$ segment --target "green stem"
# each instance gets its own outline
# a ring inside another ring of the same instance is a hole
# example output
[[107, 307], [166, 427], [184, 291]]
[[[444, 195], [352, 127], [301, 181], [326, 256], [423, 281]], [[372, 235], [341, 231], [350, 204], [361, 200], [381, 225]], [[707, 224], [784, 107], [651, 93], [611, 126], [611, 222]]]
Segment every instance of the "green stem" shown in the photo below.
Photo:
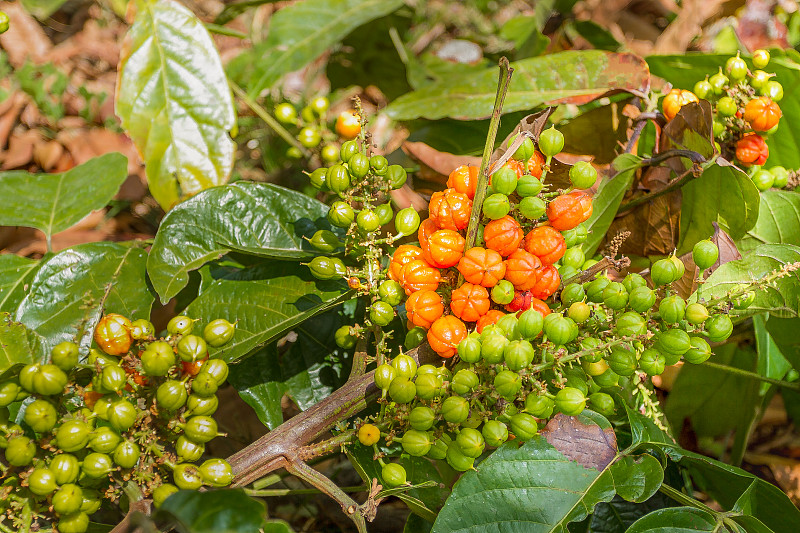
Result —
[[697, 508], [703, 510], [712, 514], [716, 517], [718, 513], [712, 509], [696, 499], [683, 493], [672, 487], [663, 483], [658, 490], [670, 498], [684, 505]]
[[211, 33], [239, 38], [240, 39], [246, 39], [249, 37], [247, 35], [231, 28], [212, 23], [205, 23], [204, 25], [207, 30]]
[[257, 480], [253, 484], [254, 490], [260, 490], [264, 488], [275, 484], [282, 480], [289, 473], [284, 473], [284, 475], [275, 474], [271, 474]]
[[708, 361], [704, 361], [703, 365], [725, 371], [740, 376], [765, 382], [784, 388], [800, 391], [800, 382], [788, 382], [763, 376], [755, 372], [749, 371], [734, 367]]
[[509, 87], [512, 74], [514, 69], [510, 68], [508, 60], [502, 56], [499, 65], [500, 71], [497, 92], [487, 137], [483, 153], [471, 215], [468, 227], [465, 247], [466, 251], [474, 246], [477, 235], [478, 226], [482, 211], [482, 205], [485, 198], [489, 178], [487, 170], [490, 157], [493, 151], [499, 126], [503, 103]]
[[242, 99], [249, 108], [283, 139], [289, 144], [299, 150], [306, 157], [310, 156], [308, 150], [295, 138], [273, 117], [261, 106], [257, 103], [241, 88], [234, 82], [229, 80], [229, 83], [235, 95]]
[[[281, 489], [253, 490], [245, 489], [245, 491], [249, 496], [256, 497], [275, 497], [297, 495], [308, 495], [319, 494], [321, 491], [315, 488], [310, 488], [308, 489]], [[343, 487], [339, 488], [344, 492], [364, 492], [369, 490], [369, 486], [364, 485], [359, 486]]]

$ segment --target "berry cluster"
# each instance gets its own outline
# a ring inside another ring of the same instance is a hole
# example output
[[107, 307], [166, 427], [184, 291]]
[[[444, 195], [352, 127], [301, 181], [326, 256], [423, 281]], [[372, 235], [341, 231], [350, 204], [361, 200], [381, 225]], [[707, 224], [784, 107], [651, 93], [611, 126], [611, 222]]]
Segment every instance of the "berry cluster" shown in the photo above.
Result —
[[[333, 126], [333, 132], [328, 126], [328, 118], [327, 113], [330, 105], [327, 98], [322, 96], [313, 99], [301, 109], [299, 116], [296, 108], [291, 103], [283, 102], [275, 106], [274, 113], [277, 119], [282, 123], [293, 127], [295, 136], [301, 145], [315, 153], [324, 162], [331, 163], [339, 161], [339, 154], [338, 139], [351, 140], [357, 137], [361, 130], [361, 122], [360, 117], [355, 111], [344, 111], [338, 115]], [[286, 154], [293, 158], [299, 158], [303, 156], [296, 147], [290, 147]]]
[[[518, 443], [532, 438], [554, 413], [577, 415], [587, 407], [606, 416], [612, 416], [616, 408], [614, 392], [631, 391], [639, 409], [657, 417], [647, 381], [681, 360], [699, 365], [711, 356], [710, 342], [721, 342], [729, 337], [734, 327], [728, 315], [731, 305], [725, 301], [689, 304], [669, 287], [684, 275], [685, 266], [675, 255], [653, 263], [650, 282], [634, 272], [615, 282], [605, 275], [564, 286], [552, 312], [544, 303], [524, 311], [499, 313], [492, 323], [479, 321], [474, 330], [452, 338], [459, 339], [451, 353], [451, 343], [444, 351], [435, 336], [430, 344], [446, 358], [457, 354], [458, 362], [452, 366], [420, 365], [403, 353], [376, 368], [375, 383], [382, 390], [381, 411], [369, 422], [359, 424], [358, 437], [362, 444], [375, 447], [375, 455], [383, 464], [382, 481], [391, 486], [407, 482], [402, 465], [383, 460], [388, 456], [404, 454], [444, 460], [457, 471], [467, 471], [488, 447], [497, 447], [512, 438]], [[715, 264], [719, 252], [711, 240], [696, 244], [692, 258], [701, 271]], [[742, 288], [735, 304], [742, 309], [751, 303], [755, 293]], [[388, 449], [376, 447], [383, 436]]]
[[116, 313], [102, 316], [93, 334], [97, 348], [92, 348], [82, 364], [78, 344], [64, 341], [53, 348], [49, 362], [24, 366], [17, 377], [0, 384], [0, 443], [7, 466], [3, 478], [4, 497], [0, 505], [14, 526], [27, 531], [33, 519], [42, 529], [46, 522], [56, 523], [60, 533], [80, 533], [88, 529], [89, 516], [100, 509], [103, 499], [118, 502], [128, 481], [133, 481], [146, 496], [152, 496], [157, 505], [178, 489], [197, 489], [203, 485], [228, 486], [233, 477], [230, 465], [222, 459], [209, 459], [196, 467], [205, 450], [205, 444], [219, 434], [212, 415], [218, 407], [217, 390], [227, 379], [228, 367], [222, 359], [208, 359], [208, 345], [219, 347], [231, 340], [235, 326], [221, 318], [208, 323], [201, 335], [192, 334], [194, 321], [186, 316], [175, 316], [168, 324], [166, 337], [156, 338], [153, 324], [143, 319], [132, 321]]
[[782, 113], [778, 103], [783, 98], [783, 86], [777, 81], [773, 80], [774, 74], [764, 71], [770, 60], [770, 54], [765, 50], [756, 50], [753, 55], [752, 60], [755, 70], [751, 72], [746, 63], [739, 55], [729, 58], [724, 69], [696, 83], [693, 91], [674, 89], [664, 97], [662, 103], [663, 113], [668, 120], [672, 120], [683, 105], [705, 98], [712, 103], [714, 112], [713, 135], [721, 151], [730, 158], [735, 157], [740, 164], [749, 168], [752, 181], [762, 191], [775, 187], [782, 188], [788, 184], [789, 174], [785, 168], [778, 166], [772, 167], [769, 171], [761, 169], [769, 157], [769, 150], [764, 136], [772, 134], [777, 130]]

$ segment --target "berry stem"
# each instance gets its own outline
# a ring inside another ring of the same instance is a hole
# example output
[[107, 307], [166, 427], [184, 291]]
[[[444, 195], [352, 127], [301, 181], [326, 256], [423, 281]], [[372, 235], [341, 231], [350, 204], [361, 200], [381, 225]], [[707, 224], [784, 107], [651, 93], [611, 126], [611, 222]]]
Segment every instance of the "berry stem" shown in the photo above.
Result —
[[257, 103], [241, 88], [234, 82], [229, 80], [230, 87], [234, 93], [238, 97], [276, 133], [291, 146], [297, 148], [307, 159], [312, 154], [295, 138], [274, 118], [261, 106]]
[[763, 376], [755, 372], [749, 371], [735, 367], [709, 361], [701, 363], [705, 366], [725, 371], [735, 375], [741, 376], [747, 378], [765, 382], [783, 388], [800, 391], [800, 382], [789, 382]]
[[478, 225], [482, 211], [482, 205], [485, 198], [489, 178], [488, 169], [489, 160], [494, 149], [503, 103], [509, 87], [513, 71], [506, 57], [501, 57], [499, 64], [500, 71], [497, 92], [481, 163], [475, 195], [473, 201], [473, 205], [467, 232], [465, 250], [473, 248], [477, 235]]
[[[308, 495], [319, 494], [321, 490], [314, 488], [308, 489], [275, 489], [259, 490], [245, 489], [246, 494], [253, 497], [276, 497], [298, 495]], [[340, 489], [344, 492], [356, 493], [359, 492], [367, 492], [370, 488], [365, 485], [356, 486], [342, 487]]]

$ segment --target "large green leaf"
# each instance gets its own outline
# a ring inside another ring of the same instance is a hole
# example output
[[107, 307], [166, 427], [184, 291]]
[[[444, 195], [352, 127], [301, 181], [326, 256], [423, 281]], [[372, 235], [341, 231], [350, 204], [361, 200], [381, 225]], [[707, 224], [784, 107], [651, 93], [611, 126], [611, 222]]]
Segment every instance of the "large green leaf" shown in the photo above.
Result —
[[664, 472], [660, 462], [649, 453], [636, 456], [627, 456], [621, 457], [612, 465], [610, 470], [613, 477], [617, 495], [630, 502], [641, 503], [652, 497], [661, 485], [664, 479]]
[[179, 205], [164, 218], [154, 241], [148, 262], [148, 271], [154, 287], [164, 303], [177, 294], [189, 282], [189, 272], [233, 250], [255, 255], [279, 259], [301, 259], [311, 257], [317, 253], [304, 238], [309, 238], [319, 229], [332, 229], [326, 218], [327, 206], [300, 193], [276, 185], [238, 182], [206, 191]]
[[281, 402], [284, 393], [288, 393], [300, 409], [304, 410], [328, 396], [345, 382], [349, 370], [343, 352], [335, 347], [335, 332], [344, 322], [340, 314], [333, 310], [314, 317], [293, 328], [293, 334], [279, 342], [273, 342], [258, 350], [252, 357], [231, 366], [229, 381], [247, 403], [254, 408], [261, 422], [272, 430], [283, 422]]
[[705, 511], [690, 507], [675, 507], [657, 510], [637, 520], [632, 526], [627, 529], [626, 533], [693, 533], [701, 531], [716, 532], [729, 531], [725, 529], [718, 529], [715, 516]]
[[586, 256], [591, 256], [597, 249], [606, 237], [606, 234], [614, 219], [625, 193], [629, 190], [633, 182], [636, 171], [641, 167], [641, 158], [631, 154], [622, 154], [613, 161], [613, 167], [616, 172], [613, 176], [603, 179], [596, 194], [593, 198], [593, 209], [591, 217], [584, 223], [589, 233], [588, 238], [581, 246]]
[[257, 96], [265, 89], [270, 87], [285, 74], [300, 69], [315, 59], [330, 47], [339, 42], [353, 30], [361, 25], [394, 11], [404, 4], [401, 0], [306, 0], [294, 3], [280, 10], [271, 17], [267, 38], [255, 46], [252, 51], [241, 55], [230, 64], [229, 71], [234, 78], [245, 84], [251, 97]]
[[[780, 319], [763, 315], [755, 315], [753, 319], [754, 330], [758, 355], [757, 372], [761, 375], [773, 379], [783, 379], [790, 368], [792, 368], [792, 364], [783, 354], [780, 347], [773, 338], [768, 329], [768, 322], [771, 320], [778, 322]], [[770, 383], [762, 382], [759, 389], [760, 394], [763, 395], [773, 386]]]
[[800, 192], [772, 189], [761, 193], [758, 217], [755, 225], [737, 243], [737, 247], [743, 254], [761, 244], [800, 244]]
[[675, 505], [660, 492], [643, 503], [634, 503], [626, 501], [617, 496], [609, 503], [602, 502], [597, 504], [593, 513], [582, 522], [570, 524], [569, 529], [570, 533], [618, 533], [623, 532], [637, 520], [655, 510]]
[[739, 239], [756, 224], [759, 210], [759, 192], [750, 178], [739, 169], [720, 159], [716, 163], [706, 168], [698, 179], [692, 180], [682, 187], [682, 198], [680, 224], [680, 237], [678, 245], [678, 255], [689, 252], [697, 242], [713, 235], [714, 231], [713, 222], [720, 222], [732, 238]]
[[[800, 92], [790, 89], [800, 85], [800, 65], [797, 61], [795, 52], [791, 50], [785, 53], [773, 50], [771, 60], [766, 70], [777, 73], [775, 79], [781, 83], [786, 90], [780, 104], [783, 115], [777, 133], [768, 138], [770, 155], [767, 166], [781, 165], [791, 169], [800, 168], [800, 152], [797, 148], [797, 141], [800, 137]], [[703, 79], [705, 75], [717, 72], [718, 68], [724, 66], [730, 55], [716, 54], [682, 54], [680, 55], [650, 56], [646, 58], [652, 73], [665, 79], [678, 88], [691, 90], [695, 83]], [[755, 70], [749, 58], [745, 57], [751, 70]]]
[[[705, 300], [722, 297], [731, 291], [738, 290], [739, 284], [747, 284], [755, 280], [760, 280], [786, 265], [800, 261], [800, 247], [791, 245], [777, 245], [769, 244], [758, 246], [740, 260], [726, 262], [711, 274], [692, 298], [698, 297]], [[799, 316], [800, 312], [800, 271], [794, 271], [774, 281], [770, 286], [757, 288], [754, 303], [746, 310], [750, 313], [768, 312], [772, 315], [786, 318]]]
[[234, 144], [228, 133], [235, 126], [235, 113], [231, 94], [219, 55], [210, 36], [202, 23], [189, 10], [173, 0], [147, 0], [140, 3], [135, 21], [128, 33], [120, 60], [117, 86], [116, 111], [124, 127], [143, 157], [151, 193], [164, 209], [168, 210], [183, 197], [227, 181], [233, 165]]
[[0, 312], [14, 312], [18, 304], [23, 298], [31, 279], [40, 265], [38, 261], [33, 260], [11, 254], [2, 254], [0, 257]]
[[43, 340], [38, 334], [19, 322], [14, 322], [10, 314], [6, 313], [0, 313], [0, 374], [4, 373], [16, 364], [27, 364], [44, 360], [47, 355]]
[[193, 533], [249, 533], [259, 531], [266, 517], [266, 507], [262, 501], [251, 498], [241, 489], [227, 489], [203, 492], [190, 490], [182, 490], [170, 496], [159, 508], [155, 516], [158, 521], [173, 521], [178, 524], [178, 530]]
[[586, 517], [598, 502], [611, 500], [615, 494], [614, 481], [608, 468], [601, 471], [583, 466], [568, 459], [541, 437], [536, 436], [521, 447], [507, 443], [494, 452], [473, 471], [466, 472], [456, 484], [450, 497], [436, 519], [433, 529], [434, 533], [515, 531], [529, 533], [566, 531], [569, 523]]
[[[573, 103], [585, 103], [610, 91], [617, 90], [643, 90], [649, 85], [649, 73], [643, 60], [632, 54], [617, 54], [595, 50], [585, 51], [569, 51], [526, 59], [512, 63], [514, 74], [504, 104], [504, 112], [532, 109], [541, 105], [569, 101]], [[409, 120], [419, 118], [436, 119], [446, 117], [468, 120], [487, 117], [491, 114], [495, 99], [498, 75], [496, 68], [490, 68], [479, 74], [472, 73], [462, 76], [406, 94], [393, 102], [386, 108], [386, 113], [395, 120]]]
[[224, 318], [232, 322], [236, 321], [236, 329], [233, 339], [221, 348], [210, 351], [229, 362], [239, 359], [258, 347], [277, 339], [290, 329], [309, 318], [350, 298], [352, 294], [342, 281], [321, 281], [313, 278], [308, 269], [293, 262], [268, 261], [242, 270], [233, 270], [212, 282], [186, 309], [187, 315], [199, 320], [195, 328], [201, 328], [213, 319]]
[[0, 225], [34, 227], [44, 232], [48, 239], [55, 233], [65, 230], [79, 221], [92, 211], [104, 207], [112, 199], [127, 176], [127, 159], [121, 154], [114, 152], [94, 158], [81, 165], [62, 173], [52, 174], [33, 174], [21, 171], [0, 172]]
[[[80, 245], [53, 255], [44, 261], [31, 282], [30, 289], [18, 307], [15, 319], [43, 336], [47, 349], [63, 341], [74, 341], [79, 343], [83, 353], [87, 351], [97, 322], [103, 312], [119, 313], [131, 319], [148, 318], [154, 298], [147, 286], [145, 268], [146, 252], [134, 244], [129, 245], [106, 242], [99, 242]], [[100, 305], [106, 292], [102, 310]]]
[[[714, 437], [726, 434], [732, 431], [745, 431], [749, 426], [750, 422], [757, 413], [756, 408], [759, 404], [759, 382], [745, 377], [715, 368], [702, 365], [685, 364], [682, 368], [675, 382], [666, 403], [665, 412], [673, 428], [680, 431], [686, 418], [691, 420], [692, 426], [697, 435]], [[735, 344], [728, 344], [715, 348], [715, 354], [711, 361], [750, 371], [756, 370], [756, 353], [751, 350], [739, 350]]]

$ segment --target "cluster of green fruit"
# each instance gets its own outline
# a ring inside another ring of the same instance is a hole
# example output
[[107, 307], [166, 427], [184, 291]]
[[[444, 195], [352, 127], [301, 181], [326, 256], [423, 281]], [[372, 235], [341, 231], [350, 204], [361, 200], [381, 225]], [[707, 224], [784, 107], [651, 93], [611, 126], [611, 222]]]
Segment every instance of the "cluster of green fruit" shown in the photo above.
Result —
[[[321, 161], [329, 164], [340, 161], [340, 150], [338, 144], [341, 140], [350, 140], [356, 137], [361, 129], [360, 117], [354, 111], [346, 111], [339, 114], [331, 128], [328, 124], [328, 114], [330, 103], [326, 97], [321, 96], [313, 99], [298, 112], [294, 105], [287, 102], [283, 102], [275, 106], [274, 111], [275, 116], [281, 123], [292, 128], [296, 139], [304, 147], [319, 157]], [[290, 147], [286, 155], [294, 159], [300, 159], [303, 155], [298, 147]]]
[[98, 511], [104, 500], [119, 502], [125, 485], [132, 480], [146, 496], [151, 496], [157, 506], [178, 489], [197, 489], [203, 485], [228, 486], [234, 477], [229, 463], [213, 457], [195, 466], [205, 453], [205, 444], [219, 434], [213, 415], [219, 405], [216, 393], [229, 374], [224, 360], [208, 358], [208, 346], [221, 347], [233, 338], [234, 325], [221, 318], [208, 323], [201, 335], [193, 334], [194, 321], [186, 316], [175, 316], [167, 326], [166, 337], [157, 338], [152, 323], [142, 319], [131, 322], [119, 314], [103, 315], [94, 332], [95, 347], [82, 359], [78, 344], [63, 341], [52, 349], [49, 362], [29, 364], [22, 368], [18, 376], [0, 384], [0, 445], [6, 464], [2, 486], [7, 496], [0, 504], [14, 527], [29, 530], [34, 522], [41, 532], [54, 523], [60, 533], [80, 533], [88, 529], [90, 515]]
[[[332, 226], [346, 229], [354, 238], [348, 240], [350, 253], [362, 258], [365, 246], [361, 246], [362, 241], [375, 240], [383, 227], [392, 222], [399, 233], [398, 237], [415, 233], [421, 219], [413, 208], [402, 209], [396, 215], [389, 198], [389, 192], [403, 186], [407, 179], [407, 173], [401, 165], [389, 165], [385, 157], [376, 154], [370, 156], [356, 139], [342, 143], [340, 163], [314, 170], [309, 176], [311, 185], [317, 190], [335, 194], [339, 199], [332, 201], [327, 217]], [[340, 279], [347, 274], [344, 263], [338, 257], [320, 256], [313, 259], [308, 265], [313, 275], [319, 279]], [[341, 252], [344, 245], [333, 231], [319, 229], [310, 240], [310, 245], [327, 255]]]
[[[644, 388], [647, 396], [648, 376], [660, 375], [667, 366], [683, 361], [699, 365], [711, 356], [710, 342], [722, 342], [731, 335], [734, 326], [728, 314], [731, 302], [688, 303], [672, 290], [671, 284], [683, 277], [686, 268], [679, 258], [672, 256], [653, 263], [649, 280], [632, 272], [617, 282], [602, 274], [586, 282], [567, 284], [560, 293], [560, 304], [546, 316], [537, 308], [504, 315], [494, 323], [475, 330], [458, 344], [456, 365], [417, 365], [413, 358], [403, 353], [376, 368], [374, 382], [382, 390], [381, 411], [368, 423], [359, 423], [358, 436], [362, 445], [373, 446], [382, 466], [383, 484], [394, 487], [406, 483], [406, 474], [401, 465], [384, 460], [387, 456], [405, 454], [443, 460], [459, 472], [470, 469], [487, 448], [498, 447], [511, 438], [519, 442], [531, 439], [556, 412], [574, 416], [588, 408], [612, 418], [623, 396], [613, 393]], [[693, 260], [702, 273], [718, 260], [718, 248], [710, 241], [702, 241], [694, 247]], [[745, 291], [734, 304], [741, 309], [751, 305], [755, 293]], [[381, 452], [377, 446], [382, 436], [390, 452]]]

